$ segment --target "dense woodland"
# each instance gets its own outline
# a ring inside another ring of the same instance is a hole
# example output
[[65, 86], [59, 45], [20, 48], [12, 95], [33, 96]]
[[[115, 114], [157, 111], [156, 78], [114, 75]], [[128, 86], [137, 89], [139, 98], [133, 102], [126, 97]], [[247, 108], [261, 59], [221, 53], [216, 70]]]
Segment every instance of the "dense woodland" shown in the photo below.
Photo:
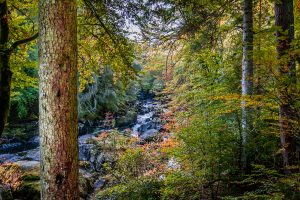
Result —
[[300, 0], [69, 0], [0, 0], [0, 199], [59, 200], [91, 199], [108, 200], [142, 200], [255, 199], [280, 199], [295, 200], [300, 198], [300, 85], [299, 81], [300, 53]]

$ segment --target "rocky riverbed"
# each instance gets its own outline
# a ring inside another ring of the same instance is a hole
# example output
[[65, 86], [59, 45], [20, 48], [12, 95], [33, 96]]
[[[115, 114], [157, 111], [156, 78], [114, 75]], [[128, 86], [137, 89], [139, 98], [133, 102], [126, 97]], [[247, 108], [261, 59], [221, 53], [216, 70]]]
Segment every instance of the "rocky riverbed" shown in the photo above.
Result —
[[[105, 180], [100, 176], [104, 163], [113, 163], [115, 160], [114, 152], [104, 150], [103, 146], [99, 145], [98, 137], [105, 133], [105, 134], [116, 133], [124, 135], [126, 137], [133, 137], [137, 138], [137, 142], [141, 144], [151, 141], [159, 134], [159, 130], [163, 127], [159, 115], [164, 112], [166, 108], [163, 107], [160, 101], [150, 100], [145, 100], [140, 102], [139, 103], [139, 112], [135, 123], [128, 127], [123, 127], [117, 131], [116, 129], [103, 129], [96, 126], [93, 132], [79, 136], [78, 142], [79, 142], [80, 177], [80, 190], [82, 199], [87, 199], [94, 190], [103, 187]], [[4, 143], [0, 145], [0, 170], [9, 171], [12, 167], [10, 166], [17, 166], [21, 178], [25, 174], [32, 173], [36, 176], [38, 175], [40, 158], [39, 137], [36, 136], [25, 142], [16, 142]], [[13, 200], [16, 196], [14, 193], [15, 189], [6, 187], [12, 181], [7, 173], [0, 174], [0, 178], [5, 179], [0, 187], [0, 194], [5, 195], [10, 192]], [[37, 191], [36, 181], [34, 187]]]

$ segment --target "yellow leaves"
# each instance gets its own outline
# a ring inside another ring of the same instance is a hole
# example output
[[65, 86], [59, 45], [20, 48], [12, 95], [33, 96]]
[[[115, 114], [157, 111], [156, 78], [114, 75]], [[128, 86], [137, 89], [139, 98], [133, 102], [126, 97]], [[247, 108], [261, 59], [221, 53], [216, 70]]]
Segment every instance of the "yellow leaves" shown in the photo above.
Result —
[[19, 188], [19, 187], [22, 183], [22, 177], [23, 173], [20, 167], [16, 164], [6, 163], [7, 164], [2, 164], [0, 167], [0, 179], [2, 184], [8, 185], [15, 190]]
[[[224, 105], [223, 108], [228, 108], [226, 109], [221, 109], [219, 113], [230, 113], [240, 109], [242, 106], [245, 107], [253, 107], [251, 108], [258, 107], [268, 109], [276, 109], [279, 107], [278, 106], [272, 97], [268, 96], [258, 95], [246, 96], [242, 96], [238, 94], [227, 94], [229, 95], [214, 96], [210, 97], [209, 100], [218, 101], [223, 101]], [[243, 101], [243, 105], [241, 104]]]
[[[102, 73], [105, 66], [109, 66], [114, 72], [114, 80], [121, 79], [119, 78], [128, 79], [132, 78], [132, 74], [129, 72], [133, 70], [129, 68], [131, 66], [133, 59], [132, 50], [130, 44], [126, 45], [120, 43], [116, 46], [107, 35], [98, 31], [97, 26], [90, 26], [91, 30], [95, 36], [91, 36], [91, 33], [86, 31], [87, 27], [79, 26], [79, 39], [78, 43], [79, 59], [78, 65], [79, 69], [80, 79], [80, 91], [82, 92], [88, 83], [94, 82], [92, 74], [96, 74], [100, 75]], [[98, 35], [100, 37], [95, 37]]]
[[222, 100], [226, 101], [235, 100], [240, 100], [241, 98], [242, 97], [238, 94], [227, 94], [229, 95], [215, 96], [214, 96], [209, 99], [214, 100]]
[[173, 138], [168, 138], [166, 139], [162, 142], [160, 144], [161, 151], [165, 153], [171, 151], [169, 150], [179, 146], [179, 143]]

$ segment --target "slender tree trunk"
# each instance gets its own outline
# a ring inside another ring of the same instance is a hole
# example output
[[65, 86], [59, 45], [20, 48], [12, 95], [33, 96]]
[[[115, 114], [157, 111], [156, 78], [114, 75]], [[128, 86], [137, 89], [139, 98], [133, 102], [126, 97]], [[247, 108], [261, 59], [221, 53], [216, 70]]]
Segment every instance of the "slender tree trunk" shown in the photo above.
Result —
[[283, 0], [279, 1], [275, 1], [274, 9], [275, 11], [275, 25], [279, 28], [276, 32], [277, 40], [277, 51], [279, 63], [279, 71], [277, 87], [278, 91], [278, 95], [280, 103], [279, 116], [279, 123], [281, 138], [281, 142], [283, 153], [283, 163], [285, 167], [289, 166], [295, 159], [296, 148], [294, 144], [293, 137], [295, 125], [297, 122], [296, 112], [294, 107], [296, 90], [296, 74], [295, 61], [291, 53], [291, 43], [294, 38], [294, 25], [293, 4], [293, 0]]
[[9, 111], [10, 97], [11, 81], [12, 73], [10, 69], [9, 60], [10, 55], [8, 51], [7, 50], [9, 32], [7, 10], [7, 1], [1, 1], [0, 4], [0, 103], [0, 138], [1, 136], [8, 118]]
[[76, 8], [76, 0], [61, 0], [57, 1], [49, 0], [40, 0], [39, 7], [39, 32], [40, 36], [39, 43], [39, 63], [40, 67], [39, 74], [40, 78], [39, 93], [39, 98], [40, 102], [39, 109], [40, 115], [39, 128], [41, 139], [41, 195], [43, 200], [74, 200], [79, 199], [78, 180], [78, 150], [77, 109], [77, 31]]
[[6, 124], [9, 113], [10, 101], [11, 83], [12, 77], [12, 72], [10, 68], [10, 56], [13, 50], [17, 48], [19, 44], [24, 44], [36, 39], [38, 35], [38, 33], [28, 38], [22, 39], [15, 42], [9, 47], [9, 36], [8, 13], [7, 2], [8, 1], [4, 0], [0, 2], [0, 103], [0, 138], [2, 134]]
[[[242, 98], [249, 98], [249, 96], [253, 94], [253, 13], [252, 8], [253, 10], [253, 4], [252, 0], [244, 0], [244, 10], [243, 33], [243, 49], [242, 72]], [[247, 100], [243, 99], [241, 103], [242, 107], [242, 141], [243, 145], [242, 154], [242, 166], [244, 170], [249, 170], [249, 158], [248, 146], [249, 136], [251, 132], [252, 128], [252, 123], [251, 108], [246, 106]]]

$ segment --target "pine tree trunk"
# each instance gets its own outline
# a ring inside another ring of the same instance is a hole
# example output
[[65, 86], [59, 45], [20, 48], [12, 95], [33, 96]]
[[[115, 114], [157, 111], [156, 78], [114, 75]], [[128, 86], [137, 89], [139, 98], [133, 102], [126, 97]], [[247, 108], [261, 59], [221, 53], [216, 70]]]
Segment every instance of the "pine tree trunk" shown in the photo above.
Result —
[[[244, 10], [243, 33], [243, 49], [242, 72], [242, 98], [248, 98], [253, 92], [253, 14], [252, 7], [253, 9], [253, 4], [252, 0], [244, 0]], [[248, 142], [252, 127], [252, 122], [251, 109], [246, 106], [247, 100], [243, 99], [241, 103], [242, 107], [242, 121], [241, 119], [242, 127], [242, 166], [244, 170], [249, 169], [249, 161]]]
[[8, 23], [7, 8], [7, 1], [2, 1], [0, 4], [0, 53], [1, 51], [0, 58], [0, 111], [0, 138], [1, 136], [8, 118], [9, 111], [10, 99], [11, 81], [12, 73], [10, 69], [9, 60], [10, 55], [8, 51], [7, 50], [9, 31]]
[[78, 161], [77, 98], [77, 31], [76, 8], [76, 0], [61, 0], [57, 1], [49, 0], [40, 0], [39, 7], [39, 32], [40, 36], [39, 43], [39, 62], [40, 68], [39, 73], [40, 79], [39, 92], [39, 98], [40, 102], [39, 109], [40, 115], [39, 128], [41, 139], [41, 195], [43, 200], [72, 200], [79, 199], [78, 180]]
[[279, 28], [276, 32], [277, 40], [277, 51], [279, 63], [279, 70], [277, 87], [278, 91], [278, 95], [280, 104], [279, 115], [279, 123], [281, 138], [281, 142], [283, 153], [283, 163], [285, 167], [289, 166], [295, 159], [296, 148], [294, 144], [293, 135], [297, 131], [294, 131], [295, 126], [298, 120], [297, 121], [296, 113], [294, 105], [296, 89], [296, 76], [295, 61], [290, 53], [291, 49], [291, 43], [294, 38], [294, 25], [293, 4], [293, 0], [283, 0], [279, 1], [275, 1], [274, 9], [275, 11], [275, 25]]

